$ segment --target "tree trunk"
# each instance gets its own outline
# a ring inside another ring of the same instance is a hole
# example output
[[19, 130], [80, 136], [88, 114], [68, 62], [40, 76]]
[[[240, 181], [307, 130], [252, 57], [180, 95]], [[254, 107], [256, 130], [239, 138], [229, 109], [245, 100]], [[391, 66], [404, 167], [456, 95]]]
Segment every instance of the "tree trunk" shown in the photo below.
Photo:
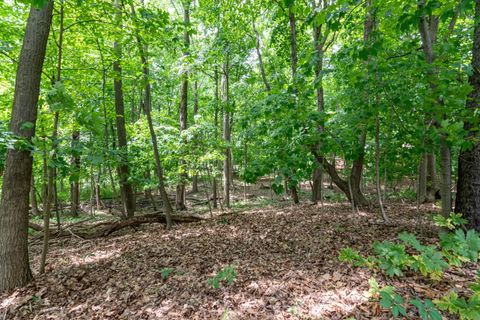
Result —
[[[193, 111], [194, 115], [194, 122], [196, 117], [198, 113], [199, 103], [198, 80], [195, 80], [194, 85], [194, 107]], [[192, 193], [198, 193], [198, 175], [196, 172], [192, 178]]]
[[[315, 75], [316, 97], [317, 110], [323, 119], [323, 115], [325, 106], [324, 99], [323, 76], [322, 72], [323, 70], [324, 46], [326, 38], [322, 33], [322, 25], [314, 23], [313, 28], [313, 43], [316, 56]], [[314, 170], [313, 174], [312, 195], [312, 202], [316, 203], [319, 201], [323, 202], [323, 169], [321, 164], [317, 164], [317, 166]], [[324, 121], [321, 119], [317, 129], [320, 135], [322, 135], [324, 131]], [[320, 143], [315, 147], [320, 150]]]
[[70, 185], [70, 200], [71, 206], [70, 211], [72, 216], [77, 217], [79, 213], [80, 195], [79, 181], [81, 161], [80, 156], [79, 146], [80, 132], [76, 129], [72, 134], [72, 140], [71, 144], [72, 148], [72, 158], [71, 162], [72, 174]]
[[[431, 91], [436, 95], [435, 100], [435, 104], [440, 107], [444, 104], [440, 93], [437, 93], [438, 87], [438, 75], [433, 64], [435, 62], [434, 47], [436, 43], [439, 23], [439, 17], [434, 15], [427, 16], [424, 12], [419, 21], [419, 30], [421, 37], [425, 60], [431, 69], [426, 72], [427, 77]], [[448, 216], [451, 210], [451, 151], [447, 141], [447, 133], [440, 131], [440, 147], [441, 159], [440, 163], [441, 173], [441, 178], [442, 214]], [[434, 153], [427, 155], [427, 200], [434, 202], [437, 190], [435, 178], [435, 162]], [[425, 0], [418, 1], [418, 9], [424, 11], [426, 4]], [[441, 130], [441, 124], [434, 120], [435, 127]], [[452, 19], [452, 22], [449, 27], [453, 29], [456, 19]], [[445, 118], [446, 114], [441, 113], [436, 114], [441, 118]]]
[[428, 153], [424, 156], [426, 156], [426, 202], [432, 203], [435, 202], [435, 194], [437, 190], [436, 179], [436, 158], [435, 154], [431, 153]]
[[[0, 210], [0, 292], [28, 283], [32, 277], [29, 261], [28, 248], [28, 232], [29, 193], [31, 184], [32, 166], [32, 156], [29, 150], [22, 150], [8, 149], [3, 180]], [[42, 70], [52, 17], [53, 1], [49, 1], [45, 7], [41, 9], [31, 8], [27, 23], [25, 35], [17, 69], [14, 99], [10, 125], [10, 130], [14, 135], [24, 138], [29, 141], [35, 134], [35, 126], [37, 115], [37, 106]], [[31, 125], [25, 127], [26, 123]]]
[[224, 192], [224, 203], [225, 207], [230, 208], [230, 204], [231, 168], [231, 161], [230, 144], [231, 140], [230, 123], [229, 96], [229, 65], [228, 56], [225, 56], [225, 60], [222, 67], [222, 76], [221, 91], [223, 110], [223, 138], [227, 146], [224, 152], [225, 157], [224, 160], [223, 172]]
[[424, 203], [426, 200], [426, 196], [427, 178], [426, 180], [427, 172], [427, 164], [426, 153], [422, 153], [420, 159], [418, 173], [418, 183], [417, 196], [417, 200], [418, 204]]
[[[179, 112], [180, 122], [180, 133], [187, 129], [188, 109], [188, 80], [189, 76], [188, 69], [185, 64], [183, 67], [180, 97], [180, 108]], [[183, 158], [179, 162], [180, 172], [181, 170], [180, 180], [176, 188], [176, 202], [175, 200], [176, 210], [187, 210], [185, 200], [186, 195], [185, 184], [187, 177], [184, 171], [185, 164]], [[182, 2], [184, 10], [184, 17], [183, 24], [184, 22], [183, 56], [184, 64], [188, 60], [190, 43], [189, 31], [190, 19], [190, 0], [184, 0]]]
[[[113, 63], [114, 79], [115, 105], [118, 146], [120, 150], [120, 160], [117, 169], [119, 175], [120, 181], [123, 211], [127, 218], [133, 217], [135, 210], [135, 198], [131, 184], [128, 180], [129, 176], [127, 141], [125, 122], [124, 101], [122, 83], [122, 69], [120, 61], [121, 59], [121, 45], [115, 40], [114, 45], [115, 58]], [[119, 0], [116, 0], [117, 14], [116, 12], [118, 24], [121, 24], [121, 10]]]
[[253, 20], [252, 24], [255, 35], [256, 43], [256, 50], [259, 62], [259, 66], [263, 82], [264, 82], [265, 88], [268, 93], [271, 89], [270, 82], [269, 84], [264, 67], [261, 53], [260, 44], [260, 37], [254, 21]]
[[[149, 68], [147, 56], [147, 48], [136, 29], [136, 37], [143, 67], [142, 67], [144, 91], [144, 112], [147, 118], [154, 154], [156, 172], [159, 184], [159, 189], [163, 205], [167, 230], [172, 227], [172, 220], [173, 210], [165, 188], [165, 182], [160, 157], [157, 137], [153, 125], [151, 114], [151, 86], [149, 80]], [[133, 4], [131, 4], [132, 12], [135, 17], [135, 12]]]
[[[464, 127], [468, 134], [468, 139], [474, 143], [472, 147], [461, 151], [458, 161], [458, 174], [457, 191], [455, 211], [463, 214], [468, 221], [468, 226], [480, 232], [480, 142], [478, 142], [479, 134], [476, 126], [474, 122], [466, 121]], [[472, 56], [472, 68], [473, 72], [468, 79], [473, 91], [469, 94], [465, 109], [473, 116], [468, 119], [474, 119], [473, 114], [480, 111], [480, 14], [480, 0], [476, 0], [475, 11], [475, 22]]]
[[30, 199], [32, 215], [36, 216], [39, 215], [39, 210], [37, 201], [35, 183], [34, 175], [32, 172], [31, 180], [30, 195]]

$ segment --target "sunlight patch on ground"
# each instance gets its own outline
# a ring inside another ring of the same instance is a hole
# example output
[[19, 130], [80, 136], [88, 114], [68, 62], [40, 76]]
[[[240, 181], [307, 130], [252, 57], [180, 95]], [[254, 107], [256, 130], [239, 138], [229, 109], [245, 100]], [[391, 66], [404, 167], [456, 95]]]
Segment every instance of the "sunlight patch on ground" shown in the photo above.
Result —
[[364, 294], [356, 289], [345, 288], [338, 290], [334, 290], [318, 293], [304, 298], [304, 300], [310, 301], [308, 308], [308, 314], [313, 317], [323, 317], [333, 313], [337, 313], [346, 315], [354, 311], [355, 308], [368, 300], [364, 295]]
[[70, 259], [71, 263], [75, 266], [79, 266], [85, 264], [97, 263], [104, 260], [111, 258], [115, 258], [119, 257], [122, 252], [121, 248], [115, 249], [109, 248], [111, 249], [105, 250], [97, 250], [86, 254], [82, 256], [72, 256]]

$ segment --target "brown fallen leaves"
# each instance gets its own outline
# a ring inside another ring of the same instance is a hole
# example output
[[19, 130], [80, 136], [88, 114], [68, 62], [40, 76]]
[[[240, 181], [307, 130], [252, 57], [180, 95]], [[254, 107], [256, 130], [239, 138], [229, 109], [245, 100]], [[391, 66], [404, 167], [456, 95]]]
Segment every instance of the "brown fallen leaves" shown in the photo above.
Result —
[[[394, 240], [398, 232], [406, 230], [416, 233], [422, 240], [430, 242], [435, 239], [437, 231], [426, 212], [418, 213], [414, 207], [407, 204], [395, 203], [388, 208], [394, 226], [384, 226], [373, 213], [352, 214], [349, 204], [327, 204], [323, 207], [308, 205], [265, 208], [226, 216], [213, 220], [175, 227], [167, 232], [161, 224], [141, 226], [138, 230], [123, 230], [121, 235], [113, 234], [109, 237], [84, 241], [74, 237], [56, 242], [52, 247], [46, 274], [38, 277], [32, 284], [0, 296], [0, 319], [281, 319], [344, 319], [351, 317], [358, 319], [385, 319], [389, 316], [365, 295], [370, 277], [374, 275], [382, 285], [389, 284], [397, 286], [401, 293], [435, 299], [454, 286], [466, 287], [467, 281], [473, 278], [475, 266], [454, 270], [447, 274], [444, 281], [433, 282], [412, 274], [400, 279], [389, 279], [365, 269], [352, 267], [337, 260], [339, 248], [349, 246], [367, 253], [374, 240]], [[234, 265], [238, 275], [232, 285], [221, 284], [218, 290], [207, 285], [207, 280], [227, 265]], [[33, 268], [37, 269], [40, 248], [36, 246], [31, 248]], [[170, 270], [167, 276], [161, 271]]]

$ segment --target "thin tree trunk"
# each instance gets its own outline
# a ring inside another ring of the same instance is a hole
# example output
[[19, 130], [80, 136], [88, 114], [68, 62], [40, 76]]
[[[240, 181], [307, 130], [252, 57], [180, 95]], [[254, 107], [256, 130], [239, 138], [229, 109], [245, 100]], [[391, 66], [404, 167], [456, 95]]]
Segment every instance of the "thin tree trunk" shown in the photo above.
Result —
[[[166, 226], [168, 230], [172, 227], [172, 220], [173, 210], [165, 188], [163, 169], [161, 163], [157, 137], [153, 125], [151, 114], [151, 86], [149, 80], [149, 68], [147, 56], [147, 48], [137, 30], [136, 36], [141, 59], [143, 67], [142, 70], [143, 74], [144, 96], [144, 112], [147, 118], [152, 143], [153, 147], [156, 171], [159, 185], [159, 189], [162, 200], [164, 212], [166, 219]], [[133, 3], [131, 7], [134, 15], [135, 13]]]
[[[31, 184], [32, 166], [32, 156], [29, 150], [21, 150], [9, 149], [7, 153], [3, 181], [0, 208], [0, 292], [28, 283], [33, 278], [29, 263], [28, 246], [28, 229], [29, 193]], [[30, 140], [35, 134], [35, 126], [37, 115], [37, 106], [42, 70], [52, 17], [53, 1], [49, 1], [44, 8], [40, 9], [31, 8], [28, 19], [24, 38], [17, 69], [13, 107], [11, 117], [10, 130], [15, 135]], [[29, 122], [32, 126], [24, 126]]]
[[418, 172], [418, 183], [417, 196], [417, 200], [418, 204], [424, 203], [426, 200], [426, 196], [427, 178], [426, 180], [427, 174], [427, 164], [426, 153], [422, 153], [420, 158]]
[[79, 213], [80, 195], [80, 189], [79, 185], [80, 171], [81, 162], [79, 150], [79, 145], [80, 133], [78, 130], [74, 130], [72, 134], [72, 140], [71, 144], [72, 150], [72, 161], [71, 165], [72, 171], [72, 175], [70, 185], [70, 200], [71, 206], [70, 211], [72, 216], [77, 217]]
[[[187, 129], [188, 109], [188, 88], [189, 76], [187, 67], [184, 65], [183, 71], [181, 77], [180, 107], [179, 115], [180, 117], [180, 134]], [[176, 200], [175, 202], [176, 210], [186, 210], [186, 191], [185, 184], [187, 177], [184, 167], [185, 167], [185, 163], [183, 159], [180, 159], [179, 164], [181, 173], [179, 178], [181, 178], [176, 188]], [[184, 23], [183, 56], [184, 61], [188, 61], [190, 42], [189, 32], [190, 18], [190, 0], [183, 0], [182, 2], [184, 10], [184, 18], [183, 23]]]
[[33, 215], [35, 216], [39, 215], [39, 210], [37, 201], [35, 183], [34, 175], [32, 172], [31, 183], [30, 192], [30, 196], [31, 210]]
[[[198, 88], [198, 82], [199, 81], [195, 80], [194, 85], [194, 108], [193, 113], [194, 111], [194, 120], [198, 112], [199, 103]], [[196, 172], [192, 178], [192, 193], [198, 193], [198, 175]]]
[[258, 58], [259, 66], [263, 82], [264, 82], [265, 88], [268, 93], [271, 89], [270, 83], [268, 81], [264, 67], [261, 52], [260, 45], [261, 45], [260, 41], [260, 37], [254, 21], [253, 20], [252, 24], [255, 35], [256, 43], [256, 50]]
[[227, 146], [225, 149], [224, 154], [225, 156], [223, 169], [224, 195], [224, 204], [226, 208], [230, 208], [230, 204], [231, 168], [231, 159], [230, 144], [231, 140], [230, 123], [229, 88], [229, 59], [227, 55], [223, 64], [222, 71], [222, 84], [221, 84], [223, 112], [223, 138]]

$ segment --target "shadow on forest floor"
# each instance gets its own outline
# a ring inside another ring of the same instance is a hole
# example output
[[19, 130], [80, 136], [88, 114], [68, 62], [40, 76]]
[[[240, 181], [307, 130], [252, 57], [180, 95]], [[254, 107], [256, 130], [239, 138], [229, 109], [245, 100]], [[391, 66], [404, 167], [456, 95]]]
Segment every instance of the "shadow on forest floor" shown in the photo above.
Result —
[[[374, 275], [381, 284], [393, 284], [403, 291], [423, 297], [434, 298], [440, 296], [455, 284], [463, 286], [474, 277], [473, 267], [450, 270], [441, 282], [434, 282], [409, 274], [401, 280], [386, 278], [367, 269], [351, 267], [338, 261], [338, 250], [347, 246], [367, 252], [375, 240], [394, 239], [399, 232], [406, 230], [416, 233], [420, 239], [429, 242], [435, 239], [437, 231], [431, 222], [431, 214], [422, 209], [419, 214], [413, 205], [391, 202], [387, 210], [393, 222], [391, 226], [384, 225], [375, 213], [352, 214], [348, 203], [330, 204], [323, 205], [275, 206], [229, 215], [199, 223], [176, 226], [167, 232], [162, 225], [150, 225], [107, 238], [87, 241], [74, 238], [55, 242], [51, 249], [46, 275], [38, 276], [30, 285], [0, 296], [0, 318], [13, 319], [208, 319], [302, 319], [389, 318], [375, 303], [369, 302], [365, 294], [368, 289], [368, 279]], [[227, 265], [233, 265], [238, 275], [232, 284], [221, 283], [219, 290], [212, 288], [206, 281]], [[32, 247], [33, 267], [37, 269], [39, 256], [37, 247]], [[162, 274], [167, 269], [168, 277]]]

